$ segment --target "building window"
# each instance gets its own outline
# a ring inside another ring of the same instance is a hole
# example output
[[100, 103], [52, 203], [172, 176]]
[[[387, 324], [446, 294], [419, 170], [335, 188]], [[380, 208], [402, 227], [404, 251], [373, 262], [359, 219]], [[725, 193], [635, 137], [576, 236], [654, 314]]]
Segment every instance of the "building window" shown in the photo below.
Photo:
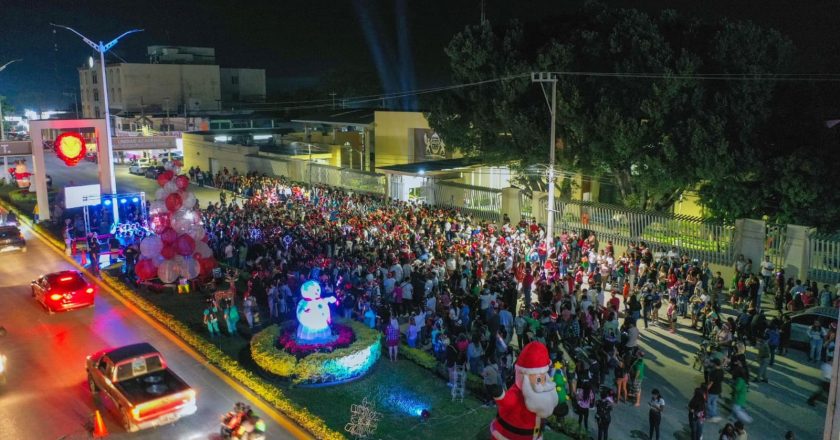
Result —
[[92, 82], [92, 84], [97, 84], [97, 77], [96, 72], [91, 72]]
[[98, 119], [100, 118], [100, 110], [98, 106], [95, 108], [94, 115], [95, 113], [95, 118]]
[[231, 84], [233, 85], [237, 85], [239, 84], [239, 80], [238, 76], [232, 76], [231, 79]]
[[95, 89], [93, 91], [93, 100], [95, 101], [99, 101], [99, 96], [98, 91], [99, 90]]

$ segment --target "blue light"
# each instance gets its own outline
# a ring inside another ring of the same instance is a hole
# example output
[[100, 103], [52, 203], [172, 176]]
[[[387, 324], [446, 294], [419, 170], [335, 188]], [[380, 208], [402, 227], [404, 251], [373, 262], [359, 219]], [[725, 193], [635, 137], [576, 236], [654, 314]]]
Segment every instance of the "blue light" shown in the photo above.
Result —
[[388, 407], [396, 409], [405, 413], [411, 416], [419, 417], [422, 416], [423, 411], [428, 408], [427, 403], [421, 401], [419, 397], [403, 390], [390, 395], [384, 399], [384, 402]]
[[139, 202], [139, 198], [137, 197], [133, 197], [131, 201], [134, 203], [135, 203]]
[[106, 206], [110, 206], [111, 204], [112, 203], [110, 199], [106, 199], [105, 198], [104, 203]]
[[127, 199], [121, 199], [120, 202], [121, 204], [125, 204], [127, 201]]

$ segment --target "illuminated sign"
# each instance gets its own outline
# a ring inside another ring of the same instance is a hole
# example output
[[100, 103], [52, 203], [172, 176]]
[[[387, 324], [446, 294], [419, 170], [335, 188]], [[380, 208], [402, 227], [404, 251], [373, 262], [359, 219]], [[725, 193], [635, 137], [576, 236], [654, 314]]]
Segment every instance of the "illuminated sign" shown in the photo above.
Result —
[[76, 166], [86, 154], [86, 144], [83, 137], [78, 132], [66, 132], [58, 136], [54, 141], [56, 155], [68, 166]]

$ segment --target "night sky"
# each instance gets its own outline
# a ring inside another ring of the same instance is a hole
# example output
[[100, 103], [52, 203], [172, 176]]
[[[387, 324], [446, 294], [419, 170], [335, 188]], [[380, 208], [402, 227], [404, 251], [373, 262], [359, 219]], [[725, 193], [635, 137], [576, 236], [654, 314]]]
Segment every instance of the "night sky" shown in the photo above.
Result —
[[[72, 33], [49, 26], [50, 22], [69, 25], [92, 39], [107, 41], [129, 28], [144, 28], [146, 32], [129, 36], [116, 47], [115, 54], [130, 62], [146, 62], [146, 46], [161, 44], [216, 47], [217, 60], [222, 66], [266, 68], [270, 94], [304, 83], [312, 84], [329, 69], [356, 69], [376, 71], [376, 57], [404, 74], [403, 87], [413, 88], [447, 84], [447, 60], [442, 50], [451, 38], [466, 25], [480, 22], [480, 0], [402, 0], [380, 1], [346, 0], [205, 1], [181, 0], [102, 1], [68, 0], [0, 0], [0, 64], [17, 57], [25, 59], [0, 73], [0, 91], [14, 106], [32, 108], [70, 105], [72, 98], [61, 94], [78, 90], [77, 68], [94, 52]], [[706, 0], [702, 1], [622, 0], [607, 3], [623, 7], [637, 6], [654, 13], [666, 7], [710, 19], [726, 16], [736, 19], [748, 19], [779, 30], [795, 42], [800, 60], [798, 67], [807, 72], [840, 73], [840, 2], [833, 0], [782, 1], [778, 0]], [[583, 3], [578, 0], [486, 0], [486, 16], [495, 24], [514, 18], [526, 23], [563, 13]], [[409, 37], [401, 46], [396, 28], [405, 26]], [[411, 55], [407, 64], [397, 55], [402, 45]], [[405, 12], [402, 26], [396, 12], [402, 3]]]

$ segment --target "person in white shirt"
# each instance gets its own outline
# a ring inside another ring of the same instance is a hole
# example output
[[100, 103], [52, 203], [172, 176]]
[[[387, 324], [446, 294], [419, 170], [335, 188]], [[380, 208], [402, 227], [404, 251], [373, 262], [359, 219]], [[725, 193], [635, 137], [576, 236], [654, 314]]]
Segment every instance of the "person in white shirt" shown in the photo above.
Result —
[[583, 295], [582, 299], [580, 303], [580, 309], [584, 311], [587, 311], [592, 304], [592, 303], [589, 299], [588, 295]]
[[395, 263], [390, 267], [389, 271], [394, 274], [394, 278], [398, 283], [402, 281], [404, 277], [403, 269], [401, 265], [399, 263]]
[[489, 311], [487, 310], [491, 307], [491, 303], [496, 300], [496, 294], [489, 291], [491, 290], [485, 288], [479, 297], [480, 301], [480, 309], [486, 318]]
[[761, 273], [764, 284], [765, 290], [771, 290], [771, 278], [773, 277], [775, 268], [773, 263], [770, 260], [770, 256], [765, 256], [764, 260], [761, 264]]

